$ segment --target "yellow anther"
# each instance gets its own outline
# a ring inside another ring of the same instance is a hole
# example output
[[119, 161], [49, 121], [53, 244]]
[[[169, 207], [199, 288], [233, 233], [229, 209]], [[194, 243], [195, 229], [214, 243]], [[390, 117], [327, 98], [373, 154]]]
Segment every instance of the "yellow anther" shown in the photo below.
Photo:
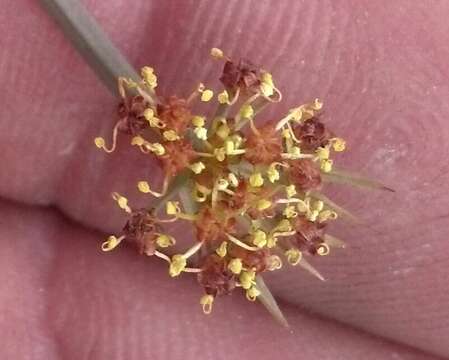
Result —
[[308, 212], [306, 216], [309, 221], [315, 222], [317, 219], [319, 215], [319, 212], [317, 210], [313, 210], [313, 211]]
[[179, 275], [186, 267], [187, 266], [187, 262], [184, 256], [179, 254], [177, 254], [172, 257], [169, 268], [169, 275], [173, 277], [175, 277]]
[[315, 210], [316, 210], [320, 212], [323, 210], [324, 206], [324, 202], [320, 200], [318, 200], [314, 202], [312, 207], [314, 211]]
[[146, 147], [156, 155], [159, 156], [161, 156], [165, 154], [165, 149], [163, 145], [159, 143], [155, 143], [151, 144], [147, 144]]
[[332, 171], [333, 161], [330, 159], [325, 159], [320, 162], [320, 167], [323, 172], [327, 173], [331, 171]]
[[137, 185], [139, 191], [143, 193], [150, 193], [151, 191], [150, 187], [147, 181], [139, 181]]
[[254, 187], [259, 187], [263, 186], [264, 182], [264, 180], [261, 173], [257, 172], [259, 173], [254, 173], [250, 176], [249, 181], [251, 186]]
[[150, 127], [155, 128], [162, 129], [166, 127], [166, 124], [162, 122], [163, 121], [156, 117], [153, 117], [148, 120]]
[[199, 127], [204, 127], [205, 123], [205, 117], [201, 116], [194, 116], [191, 121], [194, 126]]
[[268, 236], [267, 238], [267, 242], [266, 247], [269, 248], [274, 248], [277, 244], [277, 238], [274, 236]]
[[297, 159], [301, 157], [301, 151], [299, 147], [295, 146], [292, 146], [288, 152], [288, 154], [291, 156], [288, 158], [293, 159]]
[[272, 206], [272, 202], [266, 199], [262, 199], [257, 202], [257, 208], [259, 211], [263, 211], [271, 207]]
[[235, 148], [233, 141], [229, 139], [227, 139], [224, 144], [224, 146], [225, 150], [228, 155], [233, 153], [233, 152]]
[[276, 164], [271, 164], [268, 169], [267, 172], [267, 176], [270, 182], [274, 183], [280, 179], [280, 174], [278, 170], [276, 168]]
[[317, 254], [321, 256], [325, 256], [329, 254], [330, 253], [330, 249], [328, 245], [325, 243], [321, 243], [317, 249]]
[[246, 292], [246, 296], [247, 300], [251, 301], [255, 301], [260, 294], [261, 294], [259, 290], [254, 286], [251, 286]]
[[104, 252], [110, 251], [117, 247], [124, 238], [124, 236], [117, 238], [117, 237], [112, 235], [111, 237], [110, 235], [106, 241], [102, 243], [101, 247], [102, 251], [106, 251]]
[[231, 260], [228, 265], [228, 268], [232, 273], [237, 275], [241, 273], [243, 267], [242, 260], [239, 258], [235, 258]]
[[290, 139], [292, 138], [291, 133], [289, 129], [286, 129], [282, 130], [282, 137], [286, 139]]
[[294, 108], [289, 110], [291, 118], [295, 121], [298, 122], [302, 119], [304, 106], [299, 106], [301, 107]]
[[292, 227], [290, 221], [286, 219], [282, 219], [278, 224], [275, 229], [277, 231], [284, 232], [288, 232], [292, 230]]
[[276, 255], [271, 255], [268, 259], [268, 265], [267, 269], [270, 271], [273, 271], [281, 269], [283, 264], [282, 265], [282, 261], [280, 257]]
[[220, 245], [215, 251], [217, 255], [223, 258], [224, 257], [227, 255], [227, 242], [225, 241], [223, 241]]
[[211, 48], [210, 53], [211, 56], [216, 59], [222, 59], [224, 56], [224, 54], [222, 50], [218, 48]]
[[179, 213], [180, 211], [180, 209], [179, 202], [175, 201], [167, 201], [166, 204], [166, 214], [169, 215], [175, 215]]
[[128, 205], [128, 199], [125, 197], [116, 192], [114, 192], [113, 194], [112, 192], [112, 197], [117, 203], [119, 207], [129, 213], [131, 212], [131, 208]]
[[292, 249], [287, 250], [284, 254], [287, 259], [288, 263], [294, 266], [298, 264], [301, 260], [302, 258], [302, 254], [299, 250], [295, 248], [290, 248]]
[[321, 110], [323, 106], [323, 102], [319, 99], [317, 97], [311, 105], [312, 109], [316, 111], [317, 111]]
[[218, 137], [219, 137], [224, 140], [225, 139], [229, 136], [230, 130], [229, 126], [226, 124], [221, 124], [217, 129], [216, 133]]
[[235, 148], [240, 148], [243, 143], [243, 139], [240, 135], [236, 134], [232, 134], [234, 135], [229, 136], [229, 138], [234, 144]]
[[338, 215], [335, 211], [329, 210], [324, 210], [320, 212], [318, 216], [318, 222], [324, 222], [329, 220], [333, 220], [337, 219]]
[[201, 95], [201, 101], [206, 102], [210, 101], [213, 97], [214, 94], [212, 90], [208, 89], [207, 89], [203, 91]]
[[180, 139], [179, 135], [177, 134], [175, 130], [168, 130], [163, 132], [163, 137], [168, 141], [175, 141]]
[[221, 162], [225, 160], [226, 156], [226, 152], [225, 148], [221, 147], [222, 148], [218, 148], [214, 149], [214, 154], [217, 160]]
[[153, 90], [156, 86], [157, 88], [157, 77], [154, 73], [154, 69], [150, 67], [146, 66], [141, 69], [141, 75], [147, 85], [151, 87]]
[[240, 110], [240, 116], [243, 118], [249, 118], [253, 117], [254, 113], [254, 111], [253, 107], [249, 104], [246, 104], [242, 106]]
[[316, 154], [320, 160], [324, 160], [329, 159], [330, 153], [330, 151], [328, 147], [318, 147], [316, 151]]
[[243, 288], [243, 289], [248, 290], [253, 285], [255, 277], [255, 272], [251, 270], [249, 271], [242, 271], [239, 276], [239, 281]]
[[207, 140], [207, 129], [203, 127], [197, 127], [194, 129], [194, 133], [198, 139], [205, 140]]
[[229, 95], [227, 91], [225, 89], [224, 91], [218, 94], [217, 98], [219, 103], [222, 104], [229, 104], [230, 102]]
[[96, 146], [96, 147], [101, 149], [105, 147], [105, 139], [102, 137], [96, 137], [94, 140], [94, 142]]
[[226, 179], [220, 178], [222, 179], [218, 179], [218, 181], [216, 183], [216, 187], [219, 191], [223, 191], [227, 189], [229, 185], [229, 183]]
[[289, 205], [284, 209], [283, 214], [286, 218], [291, 219], [289, 218], [294, 218], [298, 216], [298, 213], [296, 211], [295, 206], [291, 205]]
[[164, 234], [160, 234], [156, 239], [156, 244], [160, 247], [165, 248], [171, 246], [173, 246], [176, 242], [176, 240], [171, 236]]
[[238, 179], [234, 173], [229, 173], [228, 175], [228, 179], [231, 186], [235, 188], [236, 187], [240, 184], [239, 183]]
[[261, 75], [261, 84], [260, 88], [263, 95], [269, 97], [273, 95], [274, 93], [274, 85], [273, 81], [272, 76], [271, 74], [267, 72], [263, 72]]
[[189, 168], [196, 174], [200, 174], [206, 167], [203, 162], [199, 161], [201, 162], [197, 162], [190, 165]]
[[134, 137], [133, 137], [131, 141], [131, 145], [136, 146], [140, 146], [144, 145], [146, 141], [140, 136], [136, 136]]
[[210, 314], [212, 310], [213, 306], [214, 298], [212, 295], [205, 294], [207, 295], [202, 296], [200, 300], [200, 305], [202, 305], [202, 307], [204, 314]]
[[263, 248], [267, 243], [267, 234], [263, 231], [259, 229], [258, 229], [254, 231], [252, 240], [253, 244], [260, 248]]
[[149, 108], [147, 108], [146, 110], [145, 108], [143, 115], [147, 121], [149, 121], [154, 118], [154, 113], [153, 109]]
[[332, 142], [332, 146], [333, 148], [336, 152], [340, 152], [344, 151], [346, 147], [346, 143], [344, 139], [340, 138], [334, 138]]
[[310, 211], [309, 201], [302, 201], [302, 200], [297, 203], [297, 207], [298, 211], [302, 213], [306, 213]]
[[286, 193], [288, 198], [292, 198], [293, 196], [297, 194], [296, 188], [295, 185], [292, 184], [285, 187], [285, 189]]

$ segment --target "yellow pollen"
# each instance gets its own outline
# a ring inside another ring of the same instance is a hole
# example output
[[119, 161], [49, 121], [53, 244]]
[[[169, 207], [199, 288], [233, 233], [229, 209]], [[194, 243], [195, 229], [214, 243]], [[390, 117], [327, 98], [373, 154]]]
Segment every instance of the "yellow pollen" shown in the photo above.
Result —
[[346, 147], [346, 143], [344, 139], [340, 138], [334, 138], [332, 142], [332, 146], [333, 148], [336, 152], [340, 152], [344, 151]]
[[219, 126], [216, 132], [217, 136], [224, 140], [225, 139], [229, 136], [230, 130], [229, 126], [227, 124], [223, 124]]
[[246, 104], [242, 106], [240, 110], [240, 116], [243, 118], [249, 118], [253, 117], [254, 113], [254, 110], [252, 106], [248, 104]]
[[280, 174], [278, 170], [277, 171], [276, 166], [275, 164], [271, 164], [268, 169], [267, 172], [267, 176], [270, 182], [273, 183], [279, 180], [280, 178]]
[[157, 77], [154, 73], [154, 69], [150, 67], [146, 66], [141, 69], [141, 73], [142, 77], [147, 85], [151, 88], [154, 89], [156, 86], [157, 88]]
[[298, 213], [296, 211], [295, 206], [289, 205], [284, 209], [283, 214], [287, 219], [294, 218], [298, 216]]
[[169, 274], [171, 277], [175, 277], [179, 275], [186, 268], [187, 262], [184, 256], [179, 254], [172, 256], [169, 269]]
[[197, 138], [201, 140], [207, 140], [207, 129], [203, 127], [196, 127], [194, 130], [194, 132]]
[[285, 256], [290, 264], [294, 266], [298, 264], [301, 260], [302, 258], [302, 254], [299, 250], [295, 248], [291, 248], [285, 252]]
[[253, 284], [255, 277], [255, 272], [253, 271], [242, 271], [239, 276], [239, 281], [243, 288], [243, 289], [248, 290]]
[[136, 146], [141, 146], [145, 144], [145, 140], [140, 136], [136, 136], [134, 137], [133, 137], [131, 141], [131, 145]]
[[96, 137], [94, 140], [94, 142], [96, 146], [96, 147], [101, 149], [105, 147], [105, 141], [103, 137]]
[[257, 172], [259, 173], [254, 173], [250, 176], [249, 181], [251, 186], [254, 187], [260, 187], [264, 184], [264, 180], [261, 173]]
[[169, 215], [177, 215], [180, 211], [179, 202], [173, 201], [167, 201], [166, 206], [166, 214]]
[[320, 167], [323, 172], [328, 173], [332, 171], [333, 161], [329, 159], [325, 159], [320, 162]]
[[103, 243], [101, 246], [102, 251], [107, 252], [112, 250], [117, 247], [124, 238], [124, 236], [117, 238], [117, 237], [112, 235], [108, 237], [107, 241], [103, 242]]
[[216, 59], [222, 59], [224, 56], [224, 54], [222, 50], [218, 48], [211, 48], [210, 53], [211, 56]]
[[204, 314], [210, 314], [212, 310], [214, 299], [215, 298], [211, 295], [207, 295], [209, 294], [202, 296], [200, 300], [200, 305], [202, 305], [203, 310]]
[[163, 137], [168, 141], [175, 141], [180, 139], [179, 135], [173, 130], [168, 130], [163, 132]]
[[205, 117], [201, 116], [194, 116], [191, 121], [194, 126], [199, 127], [204, 127], [205, 123]]
[[194, 163], [189, 166], [192, 171], [196, 174], [200, 174], [206, 167], [202, 161]]
[[138, 186], [138, 190], [143, 193], [150, 193], [151, 191], [150, 187], [147, 181], [139, 181], [137, 185]]
[[282, 261], [280, 257], [276, 255], [271, 255], [268, 260], [268, 269], [269, 271], [273, 271], [281, 269], [283, 264], [282, 265]]
[[227, 252], [227, 242], [225, 241], [223, 241], [220, 245], [215, 251], [219, 257], [220, 256], [222, 258], [226, 256]]
[[291, 184], [291, 185], [286, 186], [285, 190], [286, 190], [287, 197], [290, 198], [297, 194], [295, 185]]
[[147, 121], [149, 121], [154, 117], [154, 113], [153, 109], [149, 108], [148, 108], [144, 111], [143, 115]]
[[250, 301], [255, 301], [260, 294], [260, 292], [255, 286], [251, 286], [246, 292], [246, 298]]
[[165, 234], [161, 234], [157, 237], [156, 242], [156, 244], [160, 247], [165, 248], [173, 245], [176, 243], [175, 239], [171, 236]]
[[235, 258], [231, 260], [228, 265], [228, 268], [232, 273], [237, 275], [241, 273], [243, 265], [242, 262], [243, 261], [239, 258]]
[[257, 202], [257, 209], [260, 211], [266, 210], [272, 206], [272, 202], [266, 199], [262, 199]]
[[324, 202], [320, 200], [318, 200], [314, 202], [312, 207], [314, 211], [315, 210], [316, 210], [320, 212], [323, 210], [324, 206]]
[[317, 254], [321, 256], [325, 256], [329, 254], [330, 253], [330, 249], [328, 245], [324, 243], [321, 243], [318, 248], [317, 250]]
[[230, 103], [229, 96], [228, 92], [225, 89], [224, 91], [218, 94], [217, 98], [219, 103], [222, 104], [228, 104]]
[[129, 213], [131, 212], [131, 208], [128, 205], [128, 200], [127, 198], [120, 195], [119, 193], [115, 192], [113, 194], [112, 192], [112, 197], [117, 203], [119, 207]]
[[201, 101], [206, 102], [210, 101], [212, 98], [214, 94], [212, 90], [208, 89], [207, 89], [203, 91], [201, 95]]
[[260, 248], [263, 248], [267, 243], [267, 234], [263, 231], [259, 229], [257, 229], [253, 234], [253, 241], [252, 239], [253, 244]]
[[330, 151], [328, 147], [318, 147], [316, 151], [316, 153], [318, 157], [320, 160], [324, 160], [329, 159], [330, 153]]
[[214, 150], [214, 154], [217, 160], [221, 162], [225, 160], [226, 156], [226, 149], [222, 147], [223, 148], [217, 148]]
[[333, 220], [337, 219], [338, 216], [336, 212], [331, 210], [324, 210], [320, 212], [318, 216], [318, 222], [324, 222], [329, 220]]

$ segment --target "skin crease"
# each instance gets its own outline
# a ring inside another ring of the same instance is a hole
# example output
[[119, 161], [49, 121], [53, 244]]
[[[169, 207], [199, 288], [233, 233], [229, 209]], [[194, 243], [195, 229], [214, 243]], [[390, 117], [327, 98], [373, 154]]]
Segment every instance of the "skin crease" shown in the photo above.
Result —
[[[99, 254], [98, 246], [105, 233], [119, 230], [125, 219], [108, 198], [111, 191], [126, 193], [133, 205], [138, 203], [134, 182], [151, 176], [152, 183], [160, 180], [148, 159], [122, 145], [112, 156], [96, 151], [91, 142], [96, 135], [108, 136], [113, 125], [116, 100], [106, 91], [34, 0], [2, 1], [0, 75], [3, 85], [0, 113], [0, 149], [3, 167], [0, 177], [2, 251], [0, 255], [2, 291], [0, 321], [2, 358], [64, 359], [179, 358], [271, 358], [344, 359], [431, 359], [421, 351], [448, 358], [449, 294], [446, 281], [449, 264], [447, 240], [449, 195], [444, 190], [448, 183], [449, 127], [444, 121], [449, 113], [448, 94], [447, 1], [362, 1], [234, 1], [136, 1], [131, 8], [127, 1], [85, 2], [107, 32], [136, 67], [149, 64], [157, 70], [161, 93], [188, 94], [199, 80], [218, 90], [217, 75], [222, 67], [207, 58], [209, 48], [216, 45], [232, 55], [248, 57], [271, 71], [285, 99], [263, 116], [278, 119], [287, 109], [316, 97], [324, 99], [326, 123], [348, 142], [348, 151], [337, 158], [338, 164], [383, 181], [397, 191], [393, 194], [361, 191], [332, 185], [326, 193], [360, 217], [366, 224], [338, 223], [332, 233], [346, 240], [349, 248], [312, 262], [328, 280], [323, 283], [296, 269], [269, 276], [268, 283], [285, 307], [293, 333], [278, 328], [261, 309], [235, 296], [217, 301], [213, 316], [205, 319], [198, 309], [199, 287], [187, 276], [175, 281], [167, 279], [164, 267], [124, 249], [108, 256]], [[365, 332], [355, 331], [317, 316], [338, 321]], [[375, 335], [404, 345], [394, 345]]]

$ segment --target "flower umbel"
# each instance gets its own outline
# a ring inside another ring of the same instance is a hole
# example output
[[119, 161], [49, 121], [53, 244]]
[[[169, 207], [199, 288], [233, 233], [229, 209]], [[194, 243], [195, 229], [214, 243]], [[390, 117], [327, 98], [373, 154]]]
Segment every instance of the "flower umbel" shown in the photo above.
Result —
[[[315, 270], [305, 261], [305, 257], [328, 255], [332, 246], [342, 243], [327, 233], [328, 223], [337, 218], [335, 207], [318, 196], [324, 176], [331, 178], [334, 171], [332, 155], [345, 149], [346, 143], [328, 130], [320, 118], [321, 101], [317, 99], [292, 109], [277, 121], [259, 121], [262, 110], [270, 103], [279, 102], [282, 97], [271, 74], [245, 59], [235, 61], [227, 57], [221, 50], [214, 48], [211, 52], [212, 58], [225, 63], [220, 79], [225, 89], [210, 89], [200, 83], [194, 92], [185, 98], [176, 96], [163, 97], [156, 94], [157, 78], [154, 69], [145, 66], [141, 71], [142, 79], [138, 83], [121, 77], [118, 82], [122, 100], [119, 106], [119, 120], [114, 128], [112, 145], [108, 148], [103, 137], [95, 138], [95, 145], [109, 153], [115, 150], [118, 132], [130, 135], [129, 144], [147, 156], [158, 159], [165, 176], [161, 189], [155, 190], [147, 180], [136, 179], [137, 188], [143, 193], [160, 199], [147, 208], [133, 209], [124, 195], [116, 193], [112, 195], [118, 206], [128, 214], [129, 218], [120, 234], [110, 236], [102, 246], [102, 250], [111, 251], [124, 241], [134, 244], [141, 254], [159, 258], [168, 265], [168, 273], [172, 278], [193, 272], [205, 292], [200, 301], [205, 313], [211, 313], [215, 297], [242, 289], [248, 301], [253, 301], [263, 294], [256, 280], [265, 272], [279, 270], [283, 264], [300, 265], [316, 274]], [[177, 240], [170, 234], [170, 224], [181, 220], [193, 228], [195, 236], [190, 247], [182, 253], [171, 251]], [[216, 103], [218, 111], [210, 116], [193, 111], [204, 102]], [[159, 214], [161, 208], [166, 210], [164, 214]]]

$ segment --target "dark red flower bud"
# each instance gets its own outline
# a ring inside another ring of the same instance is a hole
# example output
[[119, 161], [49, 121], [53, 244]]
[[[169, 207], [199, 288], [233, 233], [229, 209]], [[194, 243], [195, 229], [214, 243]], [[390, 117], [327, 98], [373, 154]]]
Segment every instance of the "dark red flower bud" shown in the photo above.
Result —
[[123, 229], [123, 234], [128, 242], [135, 244], [141, 254], [153, 255], [155, 248], [156, 233], [159, 231], [159, 226], [155, 222], [153, 211], [145, 209], [139, 209], [132, 212], [130, 218], [125, 225]]
[[236, 287], [236, 279], [234, 274], [227, 267], [228, 263], [225, 259], [218, 256], [218, 255], [213, 254], [207, 257], [201, 269], [202, 271], [198, 274], [197, 279], [201, 286], [203, 286], [207, 294], [215, 296], [229, 293]]
[[118, 112], [120, 119], [119, 131], [129, 134], [133, 135], [137, 135], [141, 133], [144, 128], [148, 127], [148, 123], [143, 115], [144, 110], [148, 107], [148, 104], [142, 96], [138, 95], [133, 97], [127, 98], [120, 102], [118, 108]]
[[190, 123], [192, 116], [190, 109], [186, 100], [178, 98], [175, 96], [171, 96], [165, 100], [165, 102], [157, 106], [157, 116], [166, 126], [166, 130], [174, 130], [181, 137], [185, 132]]
[[301, 142], [301, 148], [304, 150], [310, 150], [314, 151], [319, 147], [327, 146], [329, 139], [333, 137], [333, 135], [317, 117], [312, 118], [305, 121], [305, 122], [294, 127], [294, 131], [295, 135]]
[[200, 242], [214, 242], [226, 239], [226, 233], [233, 233], [236, 221], [230, 212], [223, 208], [218, 206], [214, 209], [208, 206], [202, 208], [198, 214], [198, 217], [195, 223], [197, 234], [197, 240]]
[[246, 151], [243, 157], [252, 164], [264, 164], [268, 165], [273, 162], [281, 160], [282, 144], [282, 138], [281, 138], [273, 125], [269, 123], [258, 129], [259, 134], [253, 133], [249, 134], [245, 146]]
[[320, 170], [315, 162], [309, 159], [297, 159], [299, 160], [289, 161], [288, 177], [290, 181], [296, 186], [298, 190], [305, 191], [319, 188], [321, 184], [321, 175]]
[[245, 59], [240, 59], [237, 65], [229, 60], [225, 63], [222, 74], [220, 80], [226, 88], [235, 91], [238, 87], [242, 90], [247, 90], [251, 88], [256, 87], [260, 85], [259, 73], [259, 69], [253, 64], [249, 61]]
[[326, 225], [323, 223], [313, 222], [308, 220], [303, 216], [297, 216], [294, 221], [293, 226], [296, 231], [295, 241], [300, 249], [308, 252], [313, 255], [317, 254], [317, 250], [323, 242], [323, 239]]

